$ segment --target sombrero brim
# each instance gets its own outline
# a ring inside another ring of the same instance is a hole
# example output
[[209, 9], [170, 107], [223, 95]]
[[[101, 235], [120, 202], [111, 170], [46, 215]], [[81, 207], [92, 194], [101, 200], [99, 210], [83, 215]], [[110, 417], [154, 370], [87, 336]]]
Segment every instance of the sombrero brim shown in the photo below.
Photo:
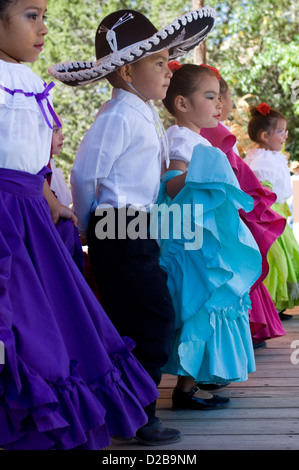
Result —
[[79, 61], [59, 63], [50, 67], [48, 71], [50, 75], [67, 85], [72, 86], [80, 86], [99, 81], [112, 72], [129, 63], [133, 63], [149, 55], [156, 53], [165, 49], [169, 50], [171, 60], [184, 55], [195, 47], [204, 40], [213, 27], [215, 20], [216, 14], [215, 10], [207, 6], [185, 14], [147, 39], [110, 54], [96, 61]]

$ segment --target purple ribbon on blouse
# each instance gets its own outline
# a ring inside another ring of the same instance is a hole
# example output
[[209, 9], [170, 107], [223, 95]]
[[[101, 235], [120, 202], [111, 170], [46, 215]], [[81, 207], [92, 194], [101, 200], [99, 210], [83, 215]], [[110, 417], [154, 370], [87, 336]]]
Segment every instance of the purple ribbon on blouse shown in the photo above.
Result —
[[30, 97], [34, 96], [40, 108], [48, 126], [53, 131], [53, 127], [50, 122], [45, 111], [44, 106], [42, 101], [46, 99], [48, 109], [56, 124], [60, 128], [62, 126], [51, 104], [48, 99], [49, 93], [51, 89], [55, 86], [55, 82], [51, 82], [48, 86], [45, 82], [44, 85], [45, 89], [42, 93], [26, 92], [20, 89], [11, 90], [5, 87], [0, 84], [0, 88], [6, 92], [12, 95], [16, 93], [20, 93], [25, 95], [26, 97]]

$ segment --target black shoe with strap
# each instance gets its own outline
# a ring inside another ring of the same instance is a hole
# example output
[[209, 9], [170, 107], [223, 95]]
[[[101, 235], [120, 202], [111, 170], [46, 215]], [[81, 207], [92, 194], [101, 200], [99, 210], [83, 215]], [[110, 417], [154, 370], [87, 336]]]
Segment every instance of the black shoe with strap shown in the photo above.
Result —
[[267, 347], [267, 345], [266, 341], [253, 341], [253, 349], [255, 350], [259, 349], [263, 349]]
[[176, 387], [173, 392], [172, 397], [172, 409], [175, 410], [183, 409], [200, 410], [205, 410], [218, 409], [226, 407], [230, 402], [229, 398], [224, 397], [220, 397], [217, 395], [212, 395], [212, 398], [200, 398], [193, 395], [201, 389], [197, 384], [190, 392], [185, 392], [181, 390]]

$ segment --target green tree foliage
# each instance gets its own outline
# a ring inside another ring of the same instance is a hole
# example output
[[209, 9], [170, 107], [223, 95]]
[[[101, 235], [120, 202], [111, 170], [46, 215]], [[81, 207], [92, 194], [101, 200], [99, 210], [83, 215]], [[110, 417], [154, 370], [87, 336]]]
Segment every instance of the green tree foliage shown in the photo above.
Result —
[[[206, 41], [207, 53], [207, 63], [218, 67], [230, 86], [232, 96], [235, 101], [246, 94], [253, 94], [256, 101], [265, 101], [281, 110], [288, 118], [290, 134], [288, 149], [293, 159], [299, 159], [299, 130], [298, 126], [299, 104], [299, 90], [296, 99], [291, 99], [292, 85], [295, 80], [299, 80], [298, 21], [299, 6], [296, 0], [221, 1], [212, 0], [204, 2], [217, 10], [217, 18], [216, 25]], [[180, 0], [154, 0], [150, 2], [146, 0], [48, 0], [47, 26], [49, 30], [43, 54], [33, 66], [34, 71], [40, 75], [49, 83], [51, 79], [47, 72], [48, 67], [54, 63], [70, 60], [95, 60], [94, 41], [95, 32], [101, 19], [112, 11], [127, 8], [139, 10], [148, 16], [159, 29], [188, 10], [192, 10], [193, 2]], [[64, 121], [65, 144], [62, 154], [57, 160], [60, 167], [68, 174], [82, 138], [92, 123], [100, 106], [110, 95], [110, 87], [105, 80], [96, 84], [73, 88], [64, 85], [57, 81], [54, 90], [54, 106]], [[169, 121], [160, 104], [159, 109], [166, 125]], [[193, 61], [193, 53], [181, 61]]]
[[289, 137], [287, 147], [291, 158], [299, 160], [299, 128], [298, 124], [299, 106], [299, 90], [297, 100], [294, 92], [292, 93], [295, 80], [299, 80], [299, 30], [298, 26], [299, 10], [299, 5], [297, 1], [275, 0], [241, 1], [233, 0], [228, 2], [222, 1], [220, 5], [216, 1], [212, 0], [208, 3], [217, 10], [217, 23], [207, 42], [209, 62], [219, 68], [224, 78], [228, 81], [232, 95], [236, 99], [248, 94], [254, 94], [253, 103], [264, 101], [280, 110], [288, 118]]

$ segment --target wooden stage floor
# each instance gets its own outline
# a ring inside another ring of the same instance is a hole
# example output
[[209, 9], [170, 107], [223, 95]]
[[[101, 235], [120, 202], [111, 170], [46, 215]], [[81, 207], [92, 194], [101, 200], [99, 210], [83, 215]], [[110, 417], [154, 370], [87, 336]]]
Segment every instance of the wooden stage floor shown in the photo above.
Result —
[[225, 409], [206, 411], [171, 411], [171, 394], [176, 381], [175, 377], [167, 375], [163, 376], [158, 403], [158, 410], [157, 415], [163, 420], [163, 424], [180, 430], [183, 436], [180, 442], [171, 445], [150, 447], [140, 445], [134, 440], [129, 441], [125, 444], [116, 440], [104, 451], [144, 450], [156, 452], [163, 452], [196, 450], [299, 450], [299, 307], [285, 313], [293, 314], [293, 319], [282, 322], [286, 332], [285, 336], [267, 341], [267, 348], [255, 351], [256, 363], [256, 372], [251, 374], [248, 381], [237, 384], [232, 384], [216, 393], [230, 398], [230, 406]]

